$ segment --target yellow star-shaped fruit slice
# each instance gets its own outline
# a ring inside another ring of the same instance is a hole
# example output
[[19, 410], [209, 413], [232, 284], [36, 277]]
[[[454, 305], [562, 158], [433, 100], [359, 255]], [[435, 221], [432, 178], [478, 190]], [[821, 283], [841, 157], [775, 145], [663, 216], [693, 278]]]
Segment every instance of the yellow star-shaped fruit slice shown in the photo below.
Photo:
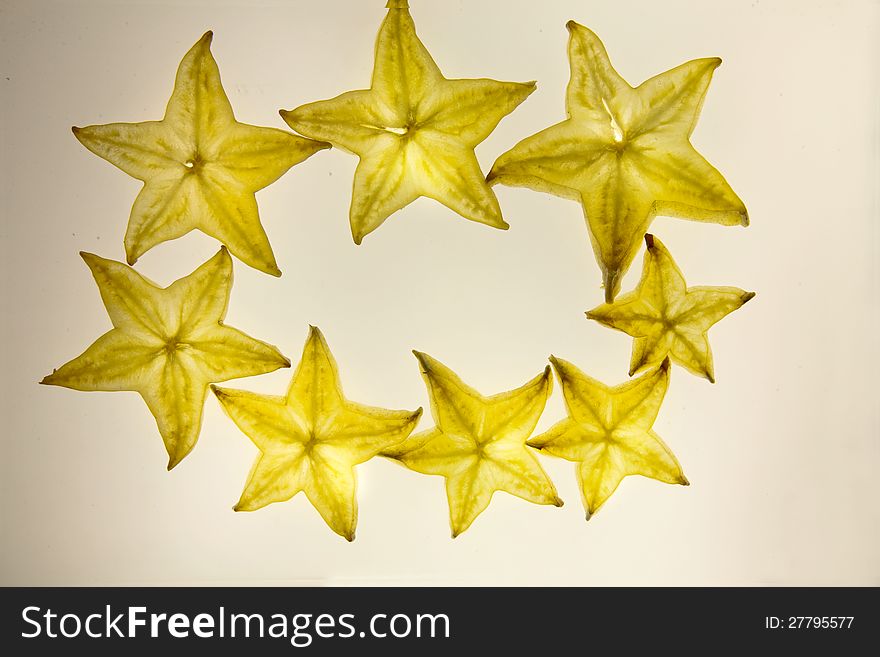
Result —
[[360, 157], [354, 178], [350, 216], [353, 239], [358, 244], [395, 212], [422, 196], [435, 199], [467, 219], [501, 229], [507, 228], [495, 195], [487, 185], [473, 149], [491, 133], [502, 118], [519, 105], [535, 89], [535, 82], [516, 83], [482, 79], [445, 79], [417, 35], [406, 1], [391, 0], [377, 39], [371, 89], [348, 92], [329, 100], [314, 102], [280, 114], [288, 125], [305, 136], [326, 141]]
[[614, 492], [623, 478], [630, 475], [641, 475], [667, 483], [688, 485], [677, 459], [652, 428], [668, 386], [669, 365], [667, 360], [658, 368], [638, 378], [614, 387], [609, 387], [585, 374], [569, 362], [551, 356], [551, 361], [560, 381], [569, 417], [559, 422], [546, 432], [528, 441], [528, 445], [555, 456], [577, 463], [576, 472], [587, 520], [599, 509]]
[[416, 426], [423, 410], [395, 411], [361, 405], [347, 400], [343, 395], [335, 361], [323, 336], [317, 328], [312, 326], [301, 359], [286, 396], [273, 396], [216, 387], [212, 388], [229, 417], [253, 442], [260, 451], [235, 511], [254, 511], [275, 502], [287, 501], [302, 491], [332, 530], [349, 541], [354, 540], [357, 521], [356, 478], [354, 467], [407, 438]]
[[748, 225], [747, 209], [722, 176], [689, 142], [713, 73], [722, 60], [715, 58], [693, 60], [656, 76], [633, 88], [615, 71], [599, 38], [590, 30], [570, 20], [569, 55], [571, 74], [566, 97], [567, 119], [525, 139], [497, 160], [488, 177], [489, 182], [526, 187], [579, 201], [583, 207], [595, 255], [602, 271], [606, 301], [611, 302], [619, 289], [622, 277], [637, 254], [640, 241], [656, 214], [727, 225]]
[[436, 427], [411, 437], [403, 443], [383, 452], [383, 456], [396, 460], [418, 473], [445, 476], [453, 538], [465, 531], [488, 506], [495, 491], [503, 491], [536, 504], [563, 506], [554, 485], [525, 443], [539, 420], [552, 387], [549, 367], [541, 374], [518, 389], [486, 397], [467, 385], [449, 368], [426, 354], [415, 352], [428, 389]]
[[713, 359], [707, 333], [711, 326], [753, 298], [756, 294], [733, 287], [688, 287], [681, 272], [665, 246], [655, 236], [645, 235], [647, 248], [644, 258], [642, 276], [635, 290], [619, 297], [614, 304], [604, 304], [586, 313], [587, 317], [634, 337], [629, 375], [659, 366], [667, 356], [693, 373], [715, 383]]
[[271, 246], [259, 218], [255, 192], [274, 182], [291, 167], [330, 145], [300, 137], [278, 129], [252, 126], [237, 121], [221, 83], [218, 67], [210, 51], [212, 32], [207, 32], [184, 57], [179, 66], [173, 92], [162, 120], [137, 123], [117, 123], [73, 129], [75, 136], [88, 149], [145, 184], [133, 204], [124, 241], [127, 261], [131, 264], [155, 245], [184, 235], [197, 228], [227, 246], [231, 253], [250, 266], [275, 276], [280, 274]]
[[275, 347], [223, 324], [232, 283], [232, 260], [223, 246], [216, 255], [189, 275], [164, 288], [159, 287], [125, 264], [86, 253], [80, 254], [91, 270], [114, 328], [103, 335], [82, 354], [45, 377], [41, 382], [83, 391], [134, 391], [140, 394], [155, 418], [169, 456], [168, 469], [174, 468], [193, 449], [199, 436], [204, 401], [209, 383], [270, 372], [291, 364]]

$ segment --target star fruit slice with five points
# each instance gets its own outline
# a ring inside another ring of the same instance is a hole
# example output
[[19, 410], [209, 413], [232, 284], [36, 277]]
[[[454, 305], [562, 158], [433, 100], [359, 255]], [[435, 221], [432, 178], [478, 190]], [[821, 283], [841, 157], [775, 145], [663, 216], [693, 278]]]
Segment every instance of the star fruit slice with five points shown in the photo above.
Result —
[[666, 359], [658, 368], [638, 378], [612, 388], [588, 376], [569, 362], [551, 356], [551, 362], [560, 381], [569, 417], [557, 423], [546, 432], [528, 441], [528, 445], [544, 452], [577, 463], [576, 472], [587, 521], [609, 499], [625, 476], [642, 475], [665, 483], [689, 485], [675, 456], [652, 428], [668, 387], [670, 362]]
[[569, 56], [571, 75], [566, 95], [567, 119], [525, 139], [497, 159], [487, 179], [492, 183], [526, 187], [581, 202], [595, 255], [602, 272], [606, 302], [612, 302], [655, 214], [728, 225], [749, 225], [746, 207], [721, 174], [696, 151], [689, 141], [713, 73], [722, 61], [717, 58], [696, 59], [660, 74], [633, 89], [612, 66], [601, 40], [590, 30], [570, 20]]
[[329, 148], [329, 144], [309, 140], [278, 129], [248, 125], [237, 121], [221, 83], [219, 71], [210, 49], [213, 33], [207, 32], [187, 53], [179, 65], [172, 95], [162, 120], [137, 123], [114, 123], [73, 129], [76, 138], [88, 149], [145, 184], [133, 204], [124, 241], [127, 261], [131, 264], [157, 244], [178, 238], [197, 228], [226, 245], [231, 253], [250, 266], [277, 277], [281, 274], [267, 236], [260, 221], [255, 192], [274, 182], [290, 168], [320, 150]]
[[164, 288], [159, 287], [125, 264], [86, 253], [81, 254], [92, 272], [113, 326], [82, 354], [45, 377], [40, 383], [87, 391], [134, 391], [141, 395], [155, 419], [169, 457], [168, 470], [172, 469], [194, 448], [199, 435], [205, 397], [209, 383], [270, 372], [291, 364], [274, 346], [253, 338], [223, 323], [232, 284], [232, 261], [224, 246], [217, 254], [189, 275]]
[[410, 411], [387, 410], [363, 405], [347, 400], [343, 394], [336, 363], [322, 334], [316, 327], [311, 327], [300, 362], [285, 396], [273, 396], [211, 386], [226, 413], [260, 450], [235, 511], [254, 511], [275, 502], [287, 501], [302, 491], [332, 530], [349, 541], [354, 540], [357, 521], [356, 476], [354, 467], [407, 438], [418, 423], [422, 410]]
[[552, 386], [549, 367], [541, 374], [517, 389], [487, 397], [467, 385], [448, 367], [424, 353], [415, 352], [429, 393], [432, 411], [436, 426], [386, 450], [382, 454], [419, 473], [445, 476], [450, 521], [453, 538], [463, 533], [488, 506], [495, 491], [503, 491], [535, 504], [563, 506], [555, 487], [526, 443], [541, 416]]
[[501, 119], [515, 109], [535, 89], [535, 83], [500, 82], [488, 79], [445, 79], [418, 36], [406, 1], [391, 0], [377, 38], [371, 88], [343, 93], [332, 99], [310, 103], [280, 114], [290, 127], [302, 134], [356, 154], [360, 160], [355, 173], [350, 210], [350, 227], [355, 243], [360, 244], [364, 237], [379, 227], [387, 217], [423, 196], [435, 199], [468, 220], [507, 230], [496, 196], [485, 181], [473, 149], [493, 131]]
[[667, 356], [693, 373], [715, 383], [713, 359], [707, 333], [710, 327], [754, 297], [755, 293], [732, 287], [688, 287], [682, 274], [666, 247], [653, 235], [647, 234], [645, 240], [647, 245], [641, 278], [635, 290], [621, 296], [612, 304], [603, 304], [585, 314], [588, 318], [628, 334], [634, 338], [629, 375], [657, 367]]

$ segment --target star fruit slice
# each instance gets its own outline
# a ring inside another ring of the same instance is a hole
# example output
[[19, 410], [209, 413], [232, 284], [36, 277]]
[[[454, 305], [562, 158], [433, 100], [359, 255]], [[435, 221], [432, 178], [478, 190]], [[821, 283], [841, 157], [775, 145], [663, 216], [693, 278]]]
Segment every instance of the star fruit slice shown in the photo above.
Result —
[[518, 389], [486, 397], [467, 385], [448, 367], [424, 353], [414, 352], [420, 364], [422, 374], [429, 392], [436, 427], [411, 437], [399, 445], [385, 450], [382, 454], [419, 473], [445, 476], [453, 539], [464, 532], [488, 506], [495, 491], [503, 491], [535, 504], [563, 506], [555, 487], [525, 442], [536, 426], [552, 387], [549, 368]]
[[134, 391], [141, 395], [155, 419], [169, 457], [168, 469], [175, 467], [194, 447], [199, 436], [204, 401], [209, 383], [270, 372], [291, 364], [274, 346], [255, 339], [223, 323], [233, 279], [231, 258], [224, 246], [217, 254], [189, 275], [162, 289], [125, 264], [86, 253], [80, 253], [91, 270], [114, 328], [100, 337], [82, 354], [45, 377], [41, 383], [85, 391]]
[[418, 36], [406, 1], [391, 0], [377, 39], [371, 89], [348, 92], [329, 100], [310, 103], [280, 114], [290, 127], [302, 134], [356, 154], [360, 160], [355, 173], [350, 210], [350, 225], [354, 241], [358, 244], [391, 215], [422, 196], [433, 198], [468, 220], [507, 230], [497, 199], [486, 183], [473, 149], [491, 133], [502, 118], [514, 110], [535, 88], [535, 83], [500, 82], [488, 79], [445, 79]]
[[321, 332], [312, 326], [300, 362], [285, 396], [272, 396], [211, 386], [226, 413], [260, 451], [235, 511], [254, 511], [275, 502], [287, 501], [302, 491], [332, 530], [349, 541], [354, 540], [357, 521], [356, 476], [354, 467], [408, 437], [418, 423], [422, 411], [396, 411], [366, 406], [349, 401], [344, 397], [335, 361]]
[[179, 65], [173, 92], [162, 120], [137, 123], [117, 123], [73, 129], [74, 135], [88, 149], [145, 184], [133, 204], [124, 241], [127, 261], [131, 264], [157, 244], [178, 238], [197, 228], [227, 246], [231, 253], [250, 266], [274, 276], [281, 274], [267, 236], [260, 222], [255, 192], [274, 182], [291, 167], [330, 145], [306, 139], [278, 129], [248, 125], [237, 121], [221, 83], [218, 67], [210, 51], [212, 32], [207, 32], [187, 53]]
[[587, 521], [609, 499], [625, 476], [642, 475], [665, 483], [689, 485], [675, 456], [652, 428], [667, 390], [669, 377], [669, 361], [665, 361], [656, 369], [638, 378], [611, 388], [588, 376], [569, 362], [551, 356], [551, 362], [560, 381], [569, 417], [557, 423], [546, 432], [528, 441], [528, 445], [544, 452], [577, 463], [576, 471]]
[[690, 139], [714, 70], [722, 63], [718, 58], [697, 59], [660, 74], [633, 88], [615, 71], [599, 38], [590, 30], [570, 20], [569, 58], [571, 74], [566, 96], [567, 119], [525, 139], [497, 159], [488, 177], [489, 182], [524, 187], [575, 200], [582, 203], [595, 256], [602, 272], [606, 302], [612, 302], [655, 214], [728, 225], [749, 225], [746, 207], [720, 173], [691, 146]]
[[755, 292], [747, 292], [735, 287], [688, 287], [682, 274], [666, 247], [653, 235], [647, 234], [645, 240], [647, 245], [641, 278], [635, 290], [619, 297], [614, 304], [604, 304], [586, 313], [588, 318], [628, 334], [634, 338], [629, 375], [657, 367], [667, 356], [693, 373], [715, 383], [713, 359], [708, 337], [709, 328], [730, 313], [736, 310], [755, 296]]

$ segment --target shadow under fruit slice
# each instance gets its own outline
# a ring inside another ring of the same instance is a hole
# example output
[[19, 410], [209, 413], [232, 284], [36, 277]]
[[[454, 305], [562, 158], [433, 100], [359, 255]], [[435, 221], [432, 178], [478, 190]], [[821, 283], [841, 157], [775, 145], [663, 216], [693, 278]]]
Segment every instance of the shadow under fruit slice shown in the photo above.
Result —
[[563, 506], [553, 484], [525, 442], [539, 421], [552, 386], [549, 368], [518, 389], [486, 397], [466, 384], [446, 366], [426, 354], [414, 352], [420, 364], [423, 377], [427, 386], [436, 427], [411, 437], [399, 445], [385, 450], [382, 454], [419, 473], [445, 476], [453, 538], [465, 531], [488, 506], [495, 491], [502, 491], [537, 504]]
[[207, 32], [184, 57], [179, 66], [173, 92], [162, 120], [137, 123], [117, 123], [73, 129], [75, 136], [88, 149], [145, 184], [133, 205], [125, 238], [126, 259], [133, 265], [140, 256], [157, 244], [183, 236], [194, 229], [198, 229], [226, 245], [231, 253], [250, 266], [271, 275], [280, 276], [273, 252], [259, 218], [255, 192], [274, 182], [290, 168], [320, 150], [329, 148], [329, 144], [309, 140], [278, 129], [253, 126], [236, 121], [221, 82], [218, 68], [210, 50], [212, 32]]
[[391, 0], [377, 38], [371, 88], [349, 92], [328, 100], [311, 103], [280, 113], [289, 126], [303, 135], [324, 141], [360, 156], [354, 179], [350, 215], [351, 233], [356, 244], [382, 224], [388, 216], [422, 196], [435, 199], [467, 219], [501, 229], [508, 229], [495, 196], [487, 184], [473, 150], [490, 134], [502, 118], [511, 112], [535, 89], [535, 83], [500, 82], [488, 79], [445, 79], [418, 36], [406, 1]]
[[525, 139], [497, 159], [487, 178], [489, 182], [526, 187], [579, 201], [583, 207], [595, 255], [603, 275], [606, 302], [614, 301], [622, 278], [637, 253], [642, 238], [656, 214], [727, 225], [748, 225], [747, 209], [720, 173], [693, 148], [689, 139], [695, 125], [713, 73], [722, 60], [715, 58], [697, 59], [660, 74], [633, 88], [614, 70], [601, 40], [590, 30], [570, 20], [569, 56], [571, 76], [566, 95], [567, 119]]
[[560, 381], [569, 417], [557, 423], [546, 432], [528, 441], [528, 445], [549, 454], [577, 463], [576, 471], [587, 521], [607, 501], [625, 476], [640, 475], [673, 484], [689, 484], [672, 452], [651, 428], [657, 416], [668, 386], [669, 364], [668, 359], [657, 369], [638, 378], [611, 388], [588, 376], [569, 362], [551, 356], [551, 362]]
[[349, 401], [344, 397], [335, 361], [321, 332], [312, 326], [301, 359], [285, 396], [273, 396], [211, 386], [227, 414], [252, 441], [261, 452], [252, 469], [240, 499], [235, 507], [235, 511], [253, 511], [272, 503], [286, 501], [302, 491], [332, 530], [350, 541], [354, 540], [357, 521], [356, 476], [354, 466], [367, 461], [381, 451], [407, 438], [418, 423], [422, 411], [396, 411], [366, 406]]
[[189, 275], [162, 289], [127, 265], [86, 253], [80, 254], [91, 270], [114, 328], [102, 336], [82, 354], [45, 377], [40, 383], [87, 391], [134, 391], [141, 395], [155, 418], [169, 456], [168, 470], [179, 463], [195, 447], [200, 431], [204, 401], [209, 383], [270, 372], [291, 364], [274, 346], [250, 337], [239, 330], [223, 324], [232, 283], [232, 260], [223, 246], [216, 255]]
[[629, 375], [657, 367], [667, 356], [693, 373], [715, 383], [713, 359], [708, 337], [709, 328], [754, 297], [755, 293], [732, 287], [688, 287], [681, 272], [665, 246], [651, 234], [644, 236], [647, 245], [641, 278], [635, 290], [621, 296], [612, 304], [604, 304], [586, 313], [588, 318], [633, 336], [634, 340]]

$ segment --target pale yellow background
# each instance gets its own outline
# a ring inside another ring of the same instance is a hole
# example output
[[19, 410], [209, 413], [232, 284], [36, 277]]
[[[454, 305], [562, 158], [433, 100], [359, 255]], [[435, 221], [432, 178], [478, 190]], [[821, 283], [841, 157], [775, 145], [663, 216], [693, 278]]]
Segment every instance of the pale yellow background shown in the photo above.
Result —
[[[0, 130], [2, 137], [2, 442], [0, 452], [0, 584], [342, 583], [483, 584], [880, 584], [878, 368], [878, 116], [880, 112], [880, 5], [876, 2], [538, 2], [526, 1], [412, 2], [419, 33], [447, 76], [538, 81], [538, 90], [476, 150], [484, 169], [517, 140], [561, 119], [567, 77], [565, 21], [575, 19], [599, 33], [619, 71], [633, 83], [694, 57], [722, 56], [693, 141], [747, 202], [753, 225], [746, 230], [659, 218], [652, 229], [670, 248], [691, 284], [734, 285], [759, 292], [756, 299], [712, 329], [718, 382], [715, 386], [677, 369], [655, 428], [675, 451], [693, 485], [688, 489], [630, 477], [591, 523], [584, 522], [571, 463], [543, 459], [567, 504], [562, 509], [535, 506], [501, 493], [465, 535], [450, 541], [442, 479], [421, 476], [379, 459], [360, 466], [360, 519], [356, 543], [348, 544], [330, 532], [303, 496], [249, 515], [231, 512], [257, 450], [208, 398], [200, 444], [171, 474], [152, 417], [135, 393], [89, 394], [35, 385], [42, 376], [80, 352], [110, 326], [93, 281], [77, 254], [80, 249], [121, 260], [126, 217], [140, 184], [80, 147], [69, 126], [161, 118], [181, 55], [209, 28], [215, 30], [214, 52], [238, 119], [283, 128], [277, 110], [368, 85], [383, 0], [308, 2], [3, 2], [0, 6]], [[539, 373], [551, 351], [610, 383], [625, 380], [631, 340], [587, 321], [582, 312], [600, 302], [599, 276], [578, 204], [521, 189], [495, 188], [511, 229], [505, 233], [467, 222], [427, 198], [414, 203], [355, 248], [346, 221], [355, 158], [337, 150], [319, 153], [258, 195], [261, 214], [285, 276], [276, 280], [237, 263], [228, 321], [297, 359], [310, 322], [322, 327], [341, 367], [346, 394], [353, 400], [397, 409], [428, 404], [411, 347], [436, 355], [486, 394], [510, 389]], [[165, 285], [213, 255], [219, 245], [199, 233], [149, 251], [137, 269]], [[290, 370], [229, 384], [275, 394], [285, 390]], [[564, 415], [557, 388], [538, 427], [543, 430]], [[623, 286], [633, 286], [641, 255]]]

